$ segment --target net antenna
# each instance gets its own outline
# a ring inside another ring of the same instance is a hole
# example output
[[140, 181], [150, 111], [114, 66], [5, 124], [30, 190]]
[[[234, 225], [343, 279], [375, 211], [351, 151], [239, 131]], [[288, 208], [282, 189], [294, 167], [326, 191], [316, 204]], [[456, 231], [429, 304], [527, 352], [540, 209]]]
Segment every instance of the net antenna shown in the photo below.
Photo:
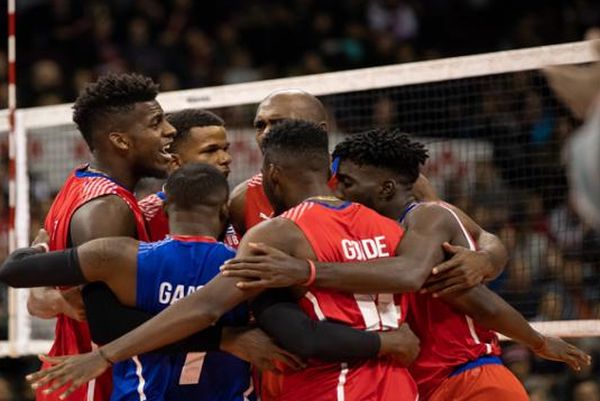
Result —
[[[517, 108], [513, 95], [517, 84], [519, 91], [538, 91], [550, 101], [548, 91], [543, 92], [541, 80], [520, 81], [538, 76], [536, 70], [550, 65], [581, 64], [595, 61], [597, 56], [590, 41], [564, 44], [354, 70], [162, 93], [157, 98], [167, 113], [189, 108], [201, 108], [214, 110], [225, 118], [234, 159], [230, 182], [236, 184], [259, 171], [260, 155], [255, 143], [251, 123], [257, 104], [273, 91], [288, 88], [300, 88], [321, 98], [333, 116], [332, 142], [339, 140], [345, 133], [371, 128], [378, 100], [385, 115], [386, 99], [398, 103], [393, 109], [399, 126], [408, 132], [433, 139], [425, 141], [433, 154], [429, 166], [437, 168], [438, 176], [462, 174], [468, 181], [477, 162], [491, 160], [493, 147], [489, 140], [466, 135], [459, 139], [457, 133], [468, 133], [481, 127], [486, 117], [512, 117], [510, 107]], [[11, 146], [11, 247], [27, 246], [30, 211], [28, 203], [29, 183], [27, 168], [52, 190], [58, 190], [73, 166], [87, 158], [87, 148], [72, 121], [71, 104], [17, 110], [14, 95], [14, 0], [9, 2], [9, 14], [13, 13], [9, 42], [11, 66], [11, 108], [0, 112], [0, 135], [10, 130]], [[33, 354], [49, 351], [51, 334], [36, 341], [37, 319], [30, 332], [25, 292], [11, 292], [10, 306], [11, 332], [9, 343], [0, 343], [0, 355]], [[582, 337], [600, 336], [600, 320], [581, 320], [559, 321], [560, 317], [549, 316], [533, 324], [546, 334]], [[476, 92], [484, 92], [488, 100], [496, 100], [493, 111], [481, 111], [482, 97]], [[509, 172], [524, 172], [519, 164], [508, 165]], [[33, 150], [27, 160], [27, 138]], [[494, 139], [503, 144], [504, 138], [500, 132]], [[464, 104], [468, 107], [461, 110], [455, 106]], [[551, 101], [553, 111], [561, 111]], [[473, 113], [468, 106], [480, 111]], [[454, 157], [449, 162], [446, 156]]]
[[[8, 170], [9, 192], [9, 251], [11, 252], [18, 248], [27, 246], [29, 242], [29, 182], [27, 168], [27, 137], [21, 114], [17, 109], [16, 53], [16, 0], [8, 0], [8, 116], [8, 141], [9, 147]], [[14, 357], [28, 352], [28, 344], [31, 331], [30, 320], [26, 307], [29, 290], [8, 288], [9, 325], [8, 342], [6, 349], [0, 345], [0, 354], [7, 354]]]

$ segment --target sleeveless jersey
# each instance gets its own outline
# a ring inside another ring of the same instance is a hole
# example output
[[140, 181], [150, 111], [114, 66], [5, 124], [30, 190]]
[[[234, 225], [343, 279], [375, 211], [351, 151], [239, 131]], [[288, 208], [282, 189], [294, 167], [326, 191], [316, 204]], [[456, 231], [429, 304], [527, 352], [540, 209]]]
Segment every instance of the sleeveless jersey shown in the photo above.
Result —
[[[245, 200], [245, 211], [244, 211], [246, 231], [263, 221], [271, 218], [275, 215], [273, 209], [264, 191], [263, 184], [263, 178], [262, 173], [258, 173], [247, 181], [247, 188]], [[336, 175], [338, 162], [334, 161], [331, 168], [332, 170], [332, 176], [328, 184], [331, 189], [335, 190], [337, 183]]]
[[[138, 401], [143, 400], [159, 401], [163, 400], [182, 401], [196, 400], [201, 401], [242, 401], [252, 399], [249, 364], [229, 354], [216, 351], [214, 352], [165, 355], [153, 354], [143, 354], [114, 366], [114, 400]], [[138, 253], [136, 307], [152, 314], [157, 314], [170, 305], [200, 288], [219, 274], [219, 267], [227, 260], [235, 257], [235, 252], [224, 244], [207, 237], [184, 237], [174, 236], [157, 243], [140, 243]], [[249, 314], [246, 305], [240, 305], [224, 315], [219, 322], [229, 326], [244, 325], [248, 324]]]
[[[408, 323], [415, 334], [419, 337], [421, 349], [418, 358], [409, 368], [410, 372], [417, 383], [422, 400], [427, 400], [445, 379], [449, 377], [455, 370], [465, 364], [486, 355], [500, 355], [501, 350], [495, 333], [478, 325], [468, 316], [460, 312], [441, 300], [426, 294], [413, 293], [408, 295], [410, 313], [407, 318]], [[470, 249], [475, 250], [476, 245], [454, 212], [443, 203], [438, 204], [447, 209], [457, 221], [469, 242]], [[413, 210], [420, 204], [416, 204], [409, 210]]]
[[246, 191], [244, 208], [245, 224], [246, 231], [263, 221], [273, 217], [274, 211], [264, 191], [262, 178], [262, 173], [259, 173], [247, 181], [247, 191]]
[[[139, 201], [139, 205], [143, 213], [147, 223], [151, 243], [152, 242], [160, 241], [166, 238], [169, 232], [169, 228], [168, 219], [164, 210], [163, 206], [166, 199], [166, 195], [162, 190], [154, 194], [151, 194]], [[227, 245], [236, 249], [239, 247], [240, 239], [232, 225], [229, 224], [223, 237], [223, 242]]]
[[[293, 221], [304, 233], [319, 261], [340, 262], [359, 261], [393, 256], [404, 232], [395, 221], [386, 218], [359, 204], [346, 202], [336, 207], [315, 201], [306, 201], [296, 207], [285, 212], [282, 217]], [[386, 359], [371, 360], [349, 363], [325, 363], [311, 360], [308, 368], [302, 371], [286, 374], [283, 379], [280, 400], [337, 400], [353, 401], [366, 400], [389, 401], [417, 400], [416, 386], [406, 369], [397, 365]], [[357, 329], [383, 331], [398, 328], [405, 318], [406, 299], [403, 295], [385, 294], [351, 294], [325, 289], [310, 287], [299, 303], [302, 309], [315, 320], [330, 320], [344, 323]]]
[[[71, 218], [76, 211], [87, 202], [100, 197], [110, 195], [117, 195], [126, 202], [135, 218], [138, 236], [140, 240], [148, 240], [144, 219], [133, 194], [106, 175], [88, 171], [87, 166], [75, 170], [69, 176], [52, 204], [45, 221], [45, 228], [50, 237], [49, 244], [51, 250], [60, 250], [70, 247], [69, 238]], [[92, 351], [92, 344], [88, 326], [86, 322], [79, 322], [61, 314], [57, 318], [54, 343], [49, 353], [50, 357], [84, 353]], [[70, 401], [108, 401], [112, 390], [111, 379], [111, 372], [107, 371], [94, 381], [80, 387], [66, 399]], [[58, 401], [58, 395], [44, 395], [39, 388], [36, 392], [36, 401]], [[47, 368], [47, 364], [43, 364], [42, 369]]]

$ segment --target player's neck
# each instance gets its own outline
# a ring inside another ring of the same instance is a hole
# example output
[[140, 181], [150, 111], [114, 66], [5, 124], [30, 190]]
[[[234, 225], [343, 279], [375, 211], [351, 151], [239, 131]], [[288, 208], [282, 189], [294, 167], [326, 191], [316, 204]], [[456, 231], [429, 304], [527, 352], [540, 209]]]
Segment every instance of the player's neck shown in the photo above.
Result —
[[292, 207], [301, 203], [309, 198], [317, 197], [332, 196], [333, 193], [329, 186], [325, 183], [315, 182], [305, 183], [300, 186], [294, 191], [290, 191], [289, 195], [288, 204]]
[[188, 212], [169, 212], [169, 234], [174, 235], [197, 236], [207, 236], [217, 238], [220, 236], [222, 229], [222, 225], [217, 216], [199, 216], [198, 213]]
[[400, 219], [404, 213], [406, 209], [411, 203], [415, 202], [414, 196], [409, 192], [403, 194], [399, 194], [391, 200], [381, 207], [379, 208], [378, 212], [386, 217], [391, 219], [396, 220]]
[[98, 154], [94, 154], [94, 158], [90, 164], [90, 169], [101, 173], [107, 175], [132, 192], [140, 178], [138, 175], [133, 172], [128, 164], [124, 160], [116, 158], [104, 158]]

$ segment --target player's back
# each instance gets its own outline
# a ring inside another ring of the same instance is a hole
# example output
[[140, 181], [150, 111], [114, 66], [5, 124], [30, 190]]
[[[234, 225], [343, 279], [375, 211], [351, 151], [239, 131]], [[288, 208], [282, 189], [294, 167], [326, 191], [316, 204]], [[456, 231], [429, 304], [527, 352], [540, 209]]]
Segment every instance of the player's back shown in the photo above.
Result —
[[[492, 331], [482, 328], [468, 316], [455, 309], [443, 301], [435, 298], [428, 294], [413, 293], [408, 295], [410, 312], [407, 318], [411, 328], [420, 340], [421, 349], [418, 358], [411, 365], [409, 369], [418, 385], [422, 400], [427, 400], [445, 379], [472, 363], [499, 363], [496, 356], [500, 354], [500, 349], [497, 337]], [[469, 246], [473, 251], [477, 247], [456, 215], [453, 215], [469, 242]], [[450, 213], [455, 214], [444, 204], [440, 202], [440, 206], [446, 208]], [[420, 205], [416, 204], [411, 210]]]
[[[168, 355], [144, 354], [115, 366], [115, 386], [115, 390], [119, 389], [119, 398], [113, 395], [113, 400], [139, 400], [142, 393], [146, 400], [242, 401], [250, 397], [250, 365], [228, 353], [218, 352], [178, 354]], [[136, 307], [153, 314], [158, 313], [173, 303], [192, 293], [207, 283], [219, 273], [219, 267], [227, 260], [235, 256], [235, 252], [223, 244], [207, 237], [174, 236], [155, 243], [140, 243], [138, 257]], [[223, 316], [220, 322], [229, 326], [244, 325], [248, 323], [248, 312], [246, 306], [239, 306]]]
[[[51, 250], [60, 250], [71, 246], [70, 235], [70, 223], [75, 212], [86, 203], [100, 197], [111, 195], [118, 196], [126, 202], [134, 215], [136, 220], [139, 239], [147, 239], [144, 220], [134, 197], [132, 193], [105, 175], [89, 171], [86, 166], [75, 170], [70, 174], [54, 201], [45, 220], [45, 228], [50, 237], [49, 244]], [[54, 342], [48, 355], [55, 356], [69, 355], [89, 352], [92, 348], [92, 344], [88, 326], [86, 322], [79, 322], [61, 314], [57, 316]], [[67, 400], [79, 401], [84, 400], [106, 401], [110, 398], [111, 388], [111, 375], [110, 371], [101, 376], [89, 385], [82, 386], [71, 395]], [[42, 394], [39, 389], [36, 393], [36, 400], [58, 400], [58, 396]]]
[[[396, 223], [359, 204], [345, 202], [334, 205], [318, 201], [309, 200], [283, 214], [282, 218], [290, 219], [302, 230], [319, 261], [342, 262], [359, 261], [393, 256], [404, 232]], [[415, 400], [417, 396], [415, 385], [407, 370], [387, 360], [374, 360], [346, 363], [327, 363], [311, 361], [308, 368], [300, 372], [287, 374], [283, 380], [281, 400], [344, 400], [348, 401], [367, 400]], [[315, 320], [330, 320], [344, 323], [358, 329], [379, 331], [395, 329], [405, 320], [405, 296], [390, 294], [351, 294], [310, 287], [299, 303], [305, 312]]]

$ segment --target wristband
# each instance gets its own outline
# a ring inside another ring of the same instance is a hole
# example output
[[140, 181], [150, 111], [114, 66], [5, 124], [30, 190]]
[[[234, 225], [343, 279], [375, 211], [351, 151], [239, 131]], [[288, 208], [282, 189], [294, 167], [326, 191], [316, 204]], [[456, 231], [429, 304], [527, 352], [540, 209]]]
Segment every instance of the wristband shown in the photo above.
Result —
[[309, 259], [306, 259], [310, 270], [308, 280], [302, 285], [307, 287], [312, 285], [315, 282], [316, 278], [316, 267], [313, 261]]
[[113, 366], [114, 364], [104, 353], [103, 349], [100, 347], [101, 348], [97, 348], [97, 350], [102, 359], [103, 359], [110, 365], [108, 366]]

